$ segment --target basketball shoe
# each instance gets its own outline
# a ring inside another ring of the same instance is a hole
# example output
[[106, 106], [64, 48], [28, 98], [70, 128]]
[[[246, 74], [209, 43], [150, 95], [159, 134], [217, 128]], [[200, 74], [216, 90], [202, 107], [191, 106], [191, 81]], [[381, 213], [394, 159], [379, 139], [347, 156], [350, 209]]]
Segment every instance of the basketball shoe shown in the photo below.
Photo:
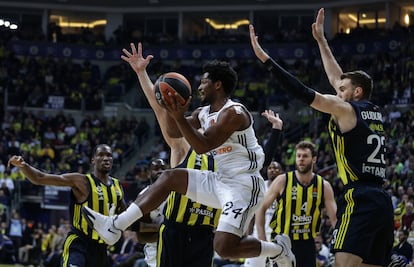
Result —
[[113, 245], [120, 239], [122, 235], [122, 231], [114, 226], [114, 222], [117, 218], [117, 215], [113, 216], [106, 216], [91, 209], [89, 207], [83, 206], [82, 209], [82, 213], [87, 221], [88, 225], [94, 229], [105, 243], [109, 245]]
[[282, 250], [280, 254], [274, 257], [268, 257], [269, 261], [267, 263], [267, 267], [270, 267], [273, 266], [276, 262], [278, 267], [296, 267], [296, 259], [291, 249], [291, 242], [290, 237], [284, 234], [279, 234], [281, 235], [277, 235], [273, 242], [281, 246]]

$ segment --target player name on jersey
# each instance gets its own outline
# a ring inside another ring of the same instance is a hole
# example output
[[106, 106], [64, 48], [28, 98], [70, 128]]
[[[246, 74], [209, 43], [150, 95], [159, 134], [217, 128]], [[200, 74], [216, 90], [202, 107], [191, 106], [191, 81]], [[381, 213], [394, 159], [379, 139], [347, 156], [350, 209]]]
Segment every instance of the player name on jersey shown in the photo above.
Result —
[[365, 173], [369, 173], [382, 178], [386, 178], [386, 168], [374, 166], [371, 166], [364, 164], [362, 166], [362, 172]]

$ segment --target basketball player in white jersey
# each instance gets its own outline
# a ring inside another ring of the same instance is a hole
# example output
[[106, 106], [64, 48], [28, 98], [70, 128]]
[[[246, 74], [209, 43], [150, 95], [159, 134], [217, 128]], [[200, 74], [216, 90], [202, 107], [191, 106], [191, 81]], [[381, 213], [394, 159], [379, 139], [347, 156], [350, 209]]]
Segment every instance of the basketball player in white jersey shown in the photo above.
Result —
[[[174, 169], [163, 172], [154, 184], [145, 192], [137, 197], [136, 201], [129, 206], [127, 210], [118, 216], [105, 216], [84, 207], [83, 212], [89, 223], [108, 244], [113, 244], [120, 238], [121, 232], [141, 217], [155, 208], [173, 191], [183, 194], [197, 202], [222, 210], [214, 240], [214, 247], [217, 253], [223, 258], [246, 258], [262, 256], [271, 258], [277, 262], [279, 267], [288, 266], [295, 266], [296, 261], [291, 249], [290, 239], [285, 235], [277, 235], [274, 242], [262, 241], [252, 237], [245, 236], [249, 223], [263, 198], [264, 181], [260, 174], [264, 159], [263, 150], [257, 141], [253, 127], [253, 119], [249, 111], [241, 104], [230, 100], [230, 95], [237, 83], [237, 75], [228, 62], [214, 61], [204, 66], [201, 83], [198, 89], [202, 101], [208, 105], [195, 110], [187, 119], [184, 115], [189, 106], [191, 97], [185, 105], [178, 104], [177, 96], [170, 94], [164, 102], [166, 108], [171, 118], [171, 127], [176, 127], [198, 154], [209, 152], [213, 154], [217, 165], [217, 172], [186, 169]], [[142, 48], [140, 43], [137, 51], [135, 45], [131, 44], [131, 52], [125, 49], [122, 58], [128, 62], [138, 56], [142, 56]], [[147, 56], [149, 61], [153, 56]]]

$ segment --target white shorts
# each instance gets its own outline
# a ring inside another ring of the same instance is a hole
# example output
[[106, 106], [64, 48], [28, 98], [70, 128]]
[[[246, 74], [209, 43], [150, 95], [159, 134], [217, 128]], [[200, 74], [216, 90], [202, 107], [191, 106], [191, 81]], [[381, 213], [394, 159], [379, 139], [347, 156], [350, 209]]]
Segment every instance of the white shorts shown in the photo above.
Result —
[[152, 242], [154, 243], [148, 243], [144, 246], [144, 250], [145, 260], [148, 266], [151, 267], [156, 267], [157, 253], [157, 242]]
[[246, 258], [243, 266], [246, 267], [265, 267], [266, 265], [266, 259], [268, 259], [264, 256], [260, 256], [262, 257]]
[[222, 210], [217, 229], [217, 231], [228, 232], [236, 235], [242, 237], [246, 232], [250, 222], [253, 217], [255, 212], [263, 199], [265, 185], [260, 173], [246, 173], [231, 177], [221, 177], [217, 172], [188, 169], [188, 186], [186, 196], [195, 201], [208, 206]]

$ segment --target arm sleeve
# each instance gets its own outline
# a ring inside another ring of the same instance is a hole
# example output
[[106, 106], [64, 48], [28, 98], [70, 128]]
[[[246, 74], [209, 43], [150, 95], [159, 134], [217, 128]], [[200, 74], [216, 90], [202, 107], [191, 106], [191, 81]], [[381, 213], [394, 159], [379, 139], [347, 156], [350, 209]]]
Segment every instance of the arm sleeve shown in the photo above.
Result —
[[281, 135], [281, 130], [275, 129], [272, 128], [270, 137], [266, 143], [263, 148], [265, 156], [265, 160], [263, 166], [265, 167], [269, 165], [272, 159], [276, 152], [277, 148]]
[[277, 63], [273, 59], [269, 58], [264, 64], [267, 69], [274, 75], [283, 86], [285, 91], [302, 101], [309, 105], [312, 103], [315, 97], [316, 91], [306, 86], [295, 77], [283, 68]]

